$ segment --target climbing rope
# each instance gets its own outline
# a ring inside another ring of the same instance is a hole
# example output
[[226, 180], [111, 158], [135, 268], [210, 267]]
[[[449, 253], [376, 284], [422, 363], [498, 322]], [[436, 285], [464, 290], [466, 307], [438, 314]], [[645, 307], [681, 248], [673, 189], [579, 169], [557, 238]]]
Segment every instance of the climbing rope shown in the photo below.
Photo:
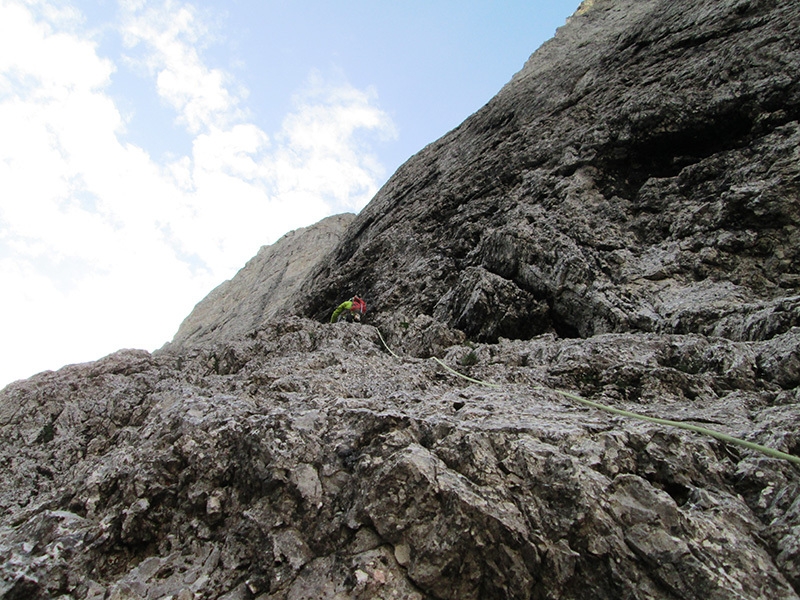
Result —
[[495, 388], [501, 388], [502, 386], [498, 384], [491, 383], [469, 377], [453, 369], [447, 365], [442, 361], [436, 357], [432, 357], [434, 361], [435, 361], [447, 370], [452, 373], [468, 381], [488, 387]]
[[800, 465], [800, 457], [758, 444], [751, 442], [711, 429], [687, 423], [643, 415], [638, 413], [612, 407], [588, 400], [577, 395], [561, 390], [536, 387], [535, 390], [551, 391], [586, 405], [603, 411], [622, 416], [674, 427], [680, 428], [709, 436], [731, 444], [738, 445], [749, 449], [758, 451], [774, 458], [782, 459]]
[[[736, 437], [711, 429], [683, 422], [649, 416], [634, 412], [616, 408], [586, 399], [578, 395], [566, 391], [538, 386], [531, 389], [541, 391], [552, 392], [590, 407], [613, 414], [626, 417], [682, 429], [709, 436], [727, 443], [757, 451], [771, 457], [788, 461], [795, 464], [800, 465], [800, 457]], [[502, 385], [487, 382], [469, 377], [453, 369], [436, 357], [431, 358], [449, 372], [468, 381], [491, 388], [500, 389]], [[379, 330], [376, 328], [379, 338], [388, 352], [401, 361], [403, 359], [389, 348]]]
[[385, 341], [380, 331], [376, 326], [375, 328], [382, 343], [386, 350], [393, 356], [399, 360], [402, 360], [402, 358], [394, 352], [389, 347]]

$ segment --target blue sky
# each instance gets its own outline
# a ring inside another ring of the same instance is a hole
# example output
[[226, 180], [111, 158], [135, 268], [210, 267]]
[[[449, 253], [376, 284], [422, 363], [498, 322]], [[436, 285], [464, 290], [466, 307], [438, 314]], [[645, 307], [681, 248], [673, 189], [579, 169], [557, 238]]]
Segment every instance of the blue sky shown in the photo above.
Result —
[[169, 340], [186, 314], [215, 286], [234, 275], [259, 249], [287, 232], [339, 212], [360, 210], [401, 163], [484, 105], [577, 8], [578, 0], [389, 2], [114, 0], [0, 0], [0, 329], [3, 333], [0, 385], [45, 370], [96, 359], [121, 348], [156, 349]]

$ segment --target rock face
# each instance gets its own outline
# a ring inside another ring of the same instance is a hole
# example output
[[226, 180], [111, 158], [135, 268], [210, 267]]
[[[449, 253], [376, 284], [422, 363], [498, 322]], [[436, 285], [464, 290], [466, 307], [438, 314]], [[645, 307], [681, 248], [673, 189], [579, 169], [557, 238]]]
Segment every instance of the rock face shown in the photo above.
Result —
[[584, 3], [578, 12], [481, 111], [403, 165], [352, 225], [337, 251], [306, 284], [304, 313], [320, 319], [343, 289], [361, 289], [379, 323], [395, 312], [430, 315], [478, 341], [495, 341], [500, 337], [526, 339], [548, 331], [571, 337], [630, 331], [699, 333], [741, 340], [768, 339], [800, 322], [800, 3], [774, 0], [598, 0]]
[[[800, 205], [800, 3], [765, 0], [589, 0], [484, 109], [404, 165], [359, 216], [325, 222], [264, 249], [234, 278], [201, 302], [170, 345], [155, 353], [126, 349], [96, 362], [35, 376], [0, 390], [0, 598], [121, 600], [482, 599], [569, 600], [800, 600], [800, 465], [696, 431], [588, 408], [561, 391], [624, 411], [706, 428], [791, 455], [800, 455], [800, 272], [798, 268]], [[365, 324], [324, 324], [338, 300], [357, 291], [365, 295], [371, 308]]]
[[798, 371], [799, 328], [761, 342], [738, 342], [696, 335], [606, 334], [586, 340], [558, 339], [553, 335], [489, 345], [451, 345], [443, 353], [444, 363], [496, 388], [461, 379], [432, 360], [391, 356], [373, 326], [290, 319], [266, 325], [244, 339], [211, 347], [158, 353], [123, 351], [98, 362], [43, 374], [3, 390], [0, 417], [2, 598], [245, 598], [274, 599], [333, 598], [720, 599], [796, 599], [800, 582], [800, 474], [796, 465], [680, 430], [589, 410], [550, 391], [565, 387], [630, 410], [701, 424], [793, 453], [800, 450]]
[[221, 284], [199, 303], [183, 322], [171, 343], [178, 346], [188, 346], [213, 343], [242, 336], [273, 316], [280, 309], [291, 309], [300, 284], [318, 262], [335, 247], [344, 231], [354, 218], [354, 214], [342, 214], [327, 218], [312, 226], [292, 231], [272, 245], [262, 247], [256, 256], [247, 263], [232, 279]]

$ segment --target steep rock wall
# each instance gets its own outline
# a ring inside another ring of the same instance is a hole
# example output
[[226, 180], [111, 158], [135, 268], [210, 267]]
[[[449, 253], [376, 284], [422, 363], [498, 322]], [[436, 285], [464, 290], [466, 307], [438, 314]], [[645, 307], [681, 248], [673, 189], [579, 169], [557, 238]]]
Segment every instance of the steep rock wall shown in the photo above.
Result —
[[263, 247], [231, 280], [223, 282], [199, 303], [181, 324], [171, 343], [174, 346], [190, 346], [213, 343], [242, 336], [273, 316], [282, 308], [292, 309], [300, 285], [312, 270], [338, 243], [345, 229], [356, 216], [348, 213], [326, 218], [310, 227], [297, 229], [287, 234], [273, 244]]
[[[565, 389], [619, 409], [706, 427], [794, 455], [800, 454], [800, 337], [797, 279], [798, 3], [763, 0], [594, 0], [583, 7], [485, 109], [407, 163], [352, 223], [329, 259], [297, 262], [317, 265], [302, 285], [302, 305], [272, 295], [277, 288], [296, 289], [287, 257], [267, 261], [268, 249], [211, 297], [179, 341], [154, 354], [126, 349], [97, 362], [41, 374], [0, 390], [0, 599], [183, 600], [415, 599], [638, 600], [798, 600], [800, 587], [800, 472], [796, 464], [689, 431], [588, 409], [557, 392]], [[357, 290], [367, 295], [373, 325], [321, 324], [338, 300]], [[292, 309], [318, 318], [285, 317]]]
[[354, 222], [334, 255], [305, 283], [303, 313], [320, 319], [344, 290], [357, 289], [367, 296], [377, 322], [387, 323], [393, 313], [430, 315], [480, 341], [528, 337], [550, 331], [569, 337], [628, 331], [694, 332], [743, 340], [771, 337], [800, 322], [800, 4], [774, 0], [600, 0], [586, 4], [481, 111], [404, 164]]

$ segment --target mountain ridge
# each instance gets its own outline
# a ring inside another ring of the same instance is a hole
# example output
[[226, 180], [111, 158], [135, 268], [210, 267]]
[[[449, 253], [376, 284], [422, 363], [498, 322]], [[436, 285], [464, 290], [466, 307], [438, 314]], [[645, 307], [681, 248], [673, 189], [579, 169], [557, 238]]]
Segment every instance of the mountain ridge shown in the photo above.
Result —
[[308, 227], [291, 231], [271, 245], [265, 246], [231, 279], [221, 284], [201, 300], [181, 324], [173, 339], [164, 347], [209, 344], [244, 335], [277, 314], [279, 310], [291, 306], [300, 283], [317, 262], [332, 250], [345, 228], [355, 216], [351, 212], [328, 217]]
[[[0, 599], [157, 600], [445, 599], [602, 600], [798, 600], [800, 596], [800, 472], [793, 463], [692, 431], [596, 410], [573, 400], [574, 395], [622, 411], [706, 428], [800, 457], [800, 4], [765, 0], [587, 0], [486, 107], [406, 162], [359, 215], [328, 220], [267, 246], [234, 277], [198, 305], [172, 342], [155, 353], [125, 349], [95, 362], [37, 375], [0, 391]], [[328, 323], [331, 309], [355, 292], [365, 295], [370, 309], [363, 323]]]

